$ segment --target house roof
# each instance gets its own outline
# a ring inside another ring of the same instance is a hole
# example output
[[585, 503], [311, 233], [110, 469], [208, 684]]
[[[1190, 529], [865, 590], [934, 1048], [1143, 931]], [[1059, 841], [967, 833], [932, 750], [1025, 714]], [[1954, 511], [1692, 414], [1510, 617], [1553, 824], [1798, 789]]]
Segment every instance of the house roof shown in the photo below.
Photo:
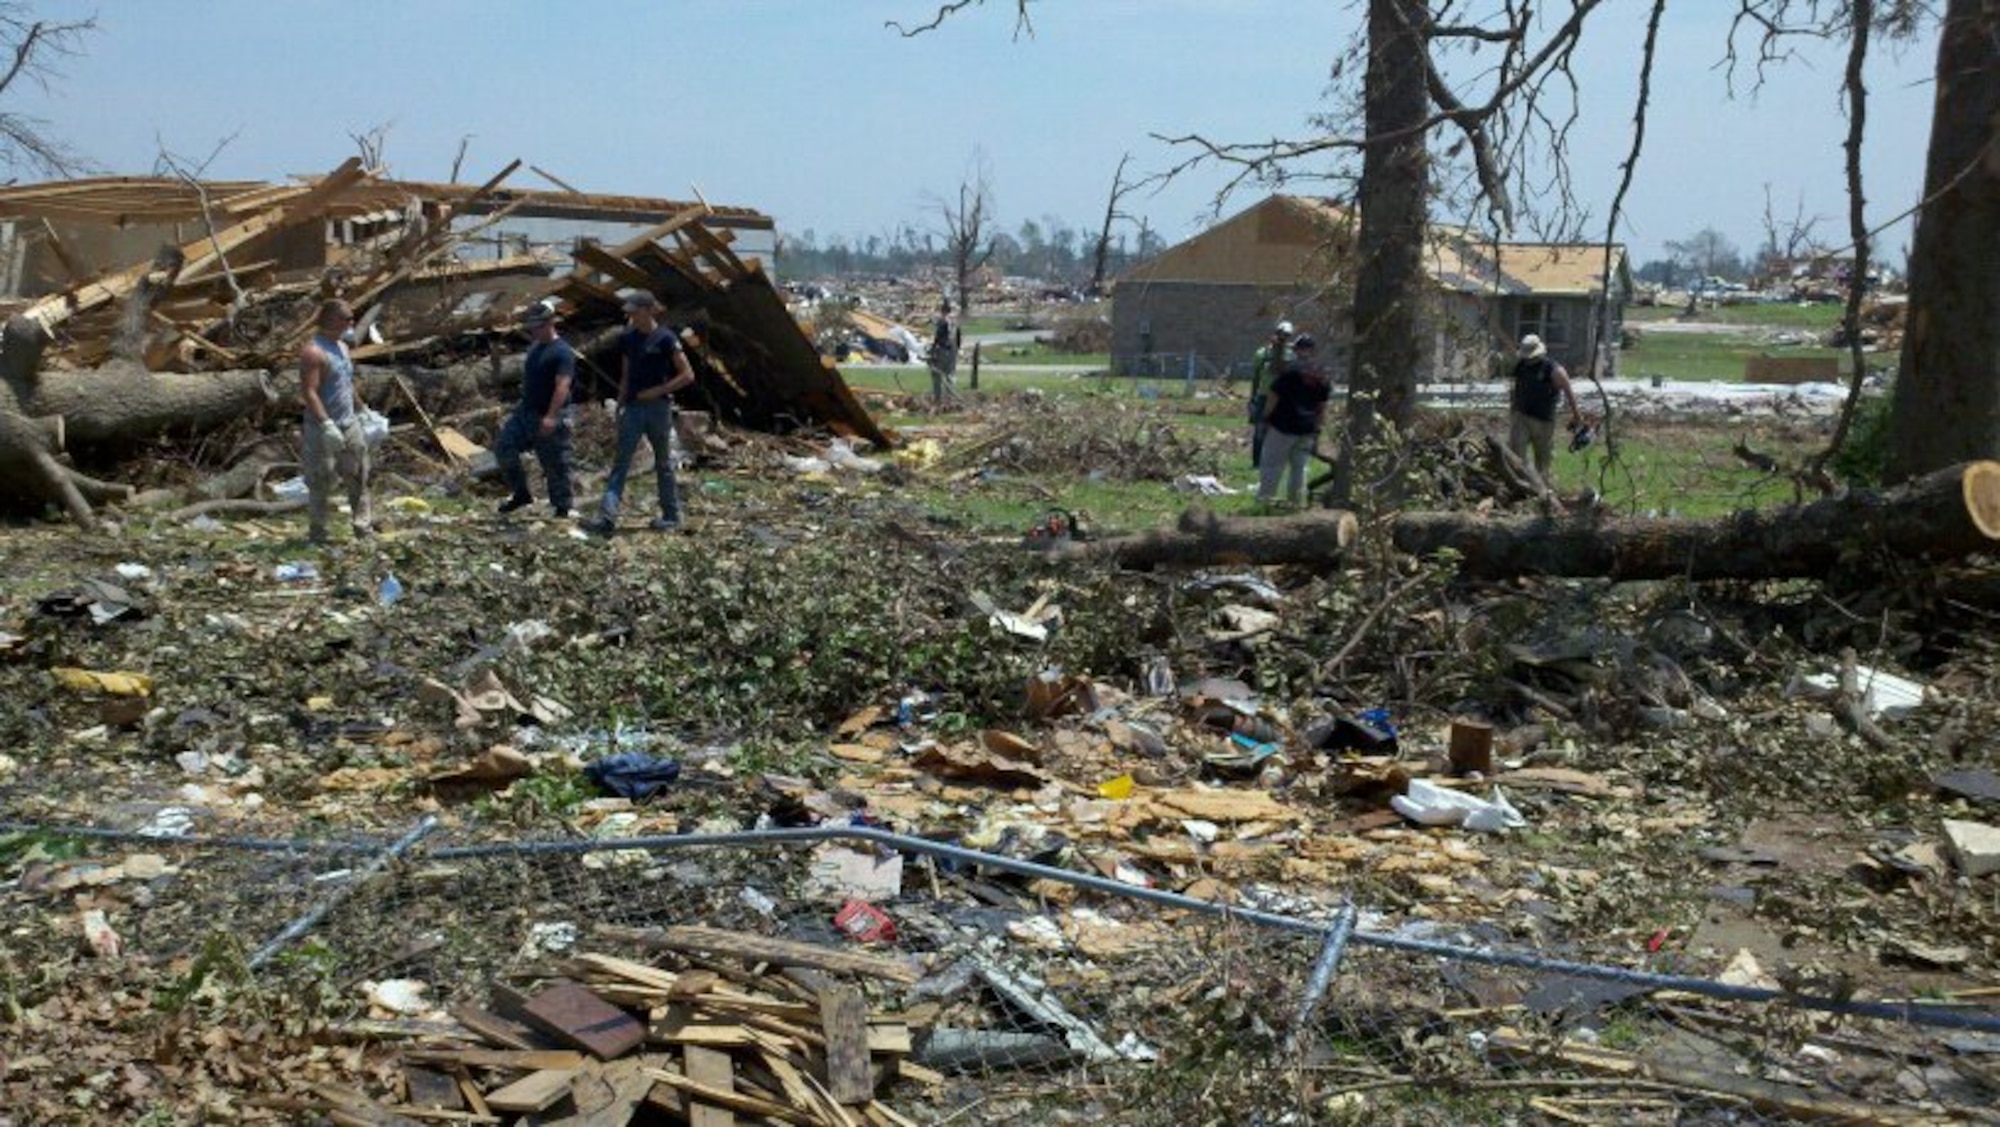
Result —
[[[1510, 295], [1589, 296], [1602, 291], [1606, 247], [1601, 244], [1495, 243], [1434, 234], [1428, 251], [1430, 271], [1442, 287], [1456, 292]], [[1611, 248], [1613, 269], [1622, 279], [1626, 268], [1624, 247], [1614, 244]]]
[[1119, 285], [1159, 282], [1192, 282], [1263, 285], [1316, 282], [1320, 284], [1335, 271], [1335, 259], [1343, 255], [1352, 231], [1351, 211], [1333, 199], [1275, 194], [1120, 275]]
[[[1331, 198], [1276, 194], [1269, 197], [1122, 274], [1118, 285], [1176, 282], [1278, 286], [1295, 285], [1324, 286], [1339, 277], [1353, 237], [1356, 217], [1352, 209]], [[1462, 229], [1434, 226], [1427, 241], [1426, 267], [1441, 286], [1454, 292], [1588, 296], [1602, 289], [1603, 244], [1491, 243], [1468, 237]], [[1614, 270], [1627, 282], [1624, 247], [1613, 245]]]

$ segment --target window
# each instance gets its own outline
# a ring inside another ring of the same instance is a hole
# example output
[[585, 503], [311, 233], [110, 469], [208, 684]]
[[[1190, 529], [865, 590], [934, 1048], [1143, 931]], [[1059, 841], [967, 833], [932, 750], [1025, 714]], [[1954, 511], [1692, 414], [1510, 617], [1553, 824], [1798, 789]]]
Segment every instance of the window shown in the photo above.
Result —
[[1516, 339], [1529, 334], [1536, 334], [1551, 348], [1567, 344], [1567, 321], [1556, 303], [1545, 301], [1523, 301], [1518, 304], [1517, 313]]

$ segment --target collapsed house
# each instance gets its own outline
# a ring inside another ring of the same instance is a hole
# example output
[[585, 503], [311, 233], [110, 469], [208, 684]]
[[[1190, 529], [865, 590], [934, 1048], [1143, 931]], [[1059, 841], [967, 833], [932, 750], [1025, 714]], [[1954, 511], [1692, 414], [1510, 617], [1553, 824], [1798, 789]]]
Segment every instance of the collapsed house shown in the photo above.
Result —
[[[557, 301], [594, 381], [584, 393], [610, 394], [622, 291], [648, 289], [665, 303], [669, 323], [682, 327], [698, 382], [686, 400], [725, 423], [772, 432], [813, 426], [887, 446], [891, 442], [793, 320], [763, 263], [775, 238], [772, 218], [752, 209], [659, 199], [503, 187], [518, 161], [481, 185], [388, 180], [352, 158], [329, 173], [282, 184], [112, 177], [0, 188], [0, 312], [8, 322], [0, 358], [0, 492], [61, 501], [77, 516], [80, 501], [115, 499], [117, 491], [55, 462], [73, 438], [99, 449], [232, 417], [279, 399], [261, 373], [288, 373], [324, 298], [342, 297], [358, 310], [357, 363], [429, 369], [485, 360], [518, 347], [514, 326], [521, 308], [537, 300]], [[123, 411], [78, 429], [70, 383], [100, 368], [141, 369], [159, 378], [116, 383]], [[173, 373], [208, 373], [217, 378], [192, 384], [170, 380]]]

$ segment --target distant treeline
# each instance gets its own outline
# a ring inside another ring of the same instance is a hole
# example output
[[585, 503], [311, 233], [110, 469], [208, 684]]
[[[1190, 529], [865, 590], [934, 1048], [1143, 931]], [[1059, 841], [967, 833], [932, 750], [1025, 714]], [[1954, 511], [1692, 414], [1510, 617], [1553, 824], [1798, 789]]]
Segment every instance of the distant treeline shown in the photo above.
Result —
[[[947, 264], [944, 234], [905, 223], [895, 231], [857, 236], [838, 234], [822, 236], [813, 229], [779, 233], [776, 257], [781, 276], [793, 279], [860, 274], [907, 274]], [[1078, 229], [1047, 216], [1041, 221], [1025, 220], [1013, 231], [997, 231], [990, 240], [993, 250], [989, 265], [1003, 275], [1029, 277], [1057, 284], [1082, 287], [1092, 279], [1097, 231]], [[1106, 279], [1165, 248], [1164, 241], [1148, 227], [1135, 232], [1114, 232], [1106, 260]]]

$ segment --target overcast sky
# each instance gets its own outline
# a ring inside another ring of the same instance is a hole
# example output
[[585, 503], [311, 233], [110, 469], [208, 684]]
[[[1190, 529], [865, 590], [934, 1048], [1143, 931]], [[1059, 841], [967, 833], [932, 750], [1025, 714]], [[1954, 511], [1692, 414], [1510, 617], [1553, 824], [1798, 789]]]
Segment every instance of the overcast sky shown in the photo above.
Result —
[[[481, 180], [517, 156], [584, 190], [686, 198], [697, 188], [712, 202], [756, 207], [775, 216], [784, 231], [857, 237], [935, 223], [934, 207], [983, 155], [1004, 228], [1047, 216], [1093, 230], [1121, 154], [1147, 172], [1174, 164], [1179, 154], [1150, 135], [1198, 132], [1222, 141], [1304, 136], [1323, 103], [1330, 65], [1361, 19], [1356, 0], [1050, 0], [1034, 4], [1035, 35], [1015, 38], [1011, 0], [995, 0], [918, 39], [901, 39], [884, 21], [924, 22], [936, 0], [460, 0], [39, 0], [30, 7], [47, 16], [97, 15], [99, 28], [46, 95], [21, 87], [6, 108], [35, 115], [102, 167], [124, 174], [151, 172], [159, 146], [196, 159], [233, 137], [209, 171], [217, 177], [264, 179], [329, 169], [355, 150], [348, 134], [387, 124], [391, 172], [409, 179], [445, 179], [462, 136], [471, 136], [463, 180]], [[1664, 242], [1713, 224], [1748, 252], [1760, 242], [1767, 183], [1788, 215], [1801, 198], [1827, 240], [1845, 242], [1839, 45], [1808, 47], [1756, 94], [1731, 97], [1721, 68], [1731, 0], [1674, 0], [1669, 9], [1640, 175], [1626, 207], [1635, 263], [1660, 254]], [[1577, 194], [1600, 230], [1627, 146], [1646, 2], [1608, 0], [1579, 59], [1580, 114], [1572, 158]], [[1935, 34], [1915, 45], [1874, 53], [1866, 171], [1870, 221], [1882, 223], [1916, 202], [1929, 130]], [[1173, 242], [1202, 228], [1225, 173], [1201, 169], [1127, 205]], [[1905, 224], [1886, 234], [1877, 252], [1899, 264], [1910, 237]], [[1262, 198], [1255, 187], [1227, 201], [1225, 214]], [[549, 186], [523, 169], [513, 184]]]

